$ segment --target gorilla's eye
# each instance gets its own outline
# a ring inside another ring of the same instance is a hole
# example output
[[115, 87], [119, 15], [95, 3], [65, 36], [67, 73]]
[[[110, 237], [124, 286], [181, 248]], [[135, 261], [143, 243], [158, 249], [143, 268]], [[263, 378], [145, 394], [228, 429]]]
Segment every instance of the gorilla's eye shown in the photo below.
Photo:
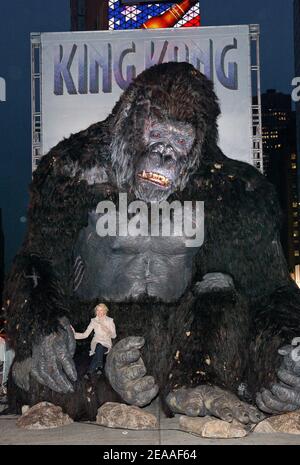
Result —
[[180, 138], [176, 141], [181, 145], [185, 145], [186, 141], [184, 138]]

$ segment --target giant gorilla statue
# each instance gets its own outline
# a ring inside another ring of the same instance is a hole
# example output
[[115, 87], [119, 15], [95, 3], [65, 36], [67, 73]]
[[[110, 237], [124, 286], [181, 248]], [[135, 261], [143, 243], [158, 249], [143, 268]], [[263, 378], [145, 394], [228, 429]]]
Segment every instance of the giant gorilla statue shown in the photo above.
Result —
[[[42, 158], [31, 183], [28, 232], [6, 283], [5, 300], [9, 332], [16, 354], [10, 377], [9, 396], [11, 408], [18, 412], [22, 404], [48, 400], [60, 405], [74, 418], [95, 418], [97, 408], [104, 402], [113, 400], [141, 406], [147, 405], [159, 394], [166, 414], [211, 415], [230, 421], [235, 417], [245, 423], [259, 421], [264, 415], [295, 410], [300, 407], [300, 366], [297, 343], [300, 332], [300, 292], [289, 276], [279, 239], [280, 213], [274, 189], [256, 169], [247, 164], [227, 158], [218, 147], [217, 118], [220, 112], [212, 83], [191, 65], [186, 63], [168, 63], [152, 67], [138, 76], [123, 94], [108, 118], [62, 141]], [[152, 204], [161, 201], [203, 201], [205, 206], [205, 242], [199, 247], [186, 247], [185, 237], [101, 237], [96, 233], [97, 205], [101, 200], [111, 200], [118, 206], [119, 193], [126, 193], [130, 201], [138, 199]], [[78, 330], [86, 329], [91, 309], [99, 302], [107, 303], [117, 328], [117, 340], [107, 357], [105, 374], [88, 380], [83, 377], [88, 359], [88, 349], [83, 342], [76, 349], [71, 324]]]

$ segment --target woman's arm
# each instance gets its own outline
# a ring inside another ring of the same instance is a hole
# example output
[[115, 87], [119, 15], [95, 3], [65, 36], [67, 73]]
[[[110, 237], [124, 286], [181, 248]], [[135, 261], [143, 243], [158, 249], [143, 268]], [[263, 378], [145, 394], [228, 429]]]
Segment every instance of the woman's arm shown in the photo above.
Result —
[[116, 330], [115, 325], [113, 320], [111, 318], [110, 323], [110, 334], [112, 339], [116, 338], [117, 334], [116, 336]]
[[91, 321], [87, 328], [85, 332], [81, 333], [77, 333], [77, 332], [74, 333], [75, 339], [84, 339], [88, 337], [93, 330], [94, 329], [94, 325], [92, 321]]

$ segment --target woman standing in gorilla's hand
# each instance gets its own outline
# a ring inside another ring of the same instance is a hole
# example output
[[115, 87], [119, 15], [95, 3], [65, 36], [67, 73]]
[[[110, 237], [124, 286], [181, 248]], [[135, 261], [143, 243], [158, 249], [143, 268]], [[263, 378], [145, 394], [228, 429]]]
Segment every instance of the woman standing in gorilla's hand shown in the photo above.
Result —
[[91, 342], [91, 349], [89, 355], [93, 357], [92, 359], [87, 373], [90, 374], [96, 373], [101, 374], [104, 364], [104, 354], [107, 354], [110, 350], [112, 346], [112, 339], [116, 338], [116, 331], [113, 319], [107, 316], [108, 310], [107, 306], [104, 303], [96, 305], [95, 310], [95, 317], [91, 319], [90, 323], [84, 333], [78, 333], [72, 328], [74, 333], [75, 339], [86, 339], [94, 330], [94, 336]]

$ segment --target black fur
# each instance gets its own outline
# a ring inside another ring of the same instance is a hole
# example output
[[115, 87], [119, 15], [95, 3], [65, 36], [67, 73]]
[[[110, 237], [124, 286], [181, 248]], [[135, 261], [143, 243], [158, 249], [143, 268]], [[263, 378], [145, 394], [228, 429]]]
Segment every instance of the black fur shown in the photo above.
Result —
[[[43, 335], [56, 330], [58, 317], [66, 315], [78, 330], [85, 329], [95, 302], [80, 302], [73, 296], [71, 275], [73, 247], [80, 229], [87, 225], [88, 212], [102, 199], [116, 200], [120, 189], [133, 196], [131, 182], [135, 164], [140, 152], [144, 121], [153, 115], [192, 123], [196, 130], [196, 141], [193, 147], [187, 172], [183, 174], [179, 190], [171, 195], [173, 199], [205, 201], [205, 242], [195, 260], [193, 279], [189, 288], [176, 304], [167, 304], [146, 297], [134, 303], [108, 303], [110, 314], [115, 320], [119, 340], [128, 335], [145, 337], [146, 343], [142, 353], [149, 374], [153, 374], [159, 383], [162, 400], [170, 389], [184, 385], [193, 386], [203, 382], [215, 384], [236, 392], [241, 382], [246, 382], [252, 395], [275, 378], [275, 370], [278, 365], [277, 349], [300, 334], [300, 293], [290, 278], [279, 241], [280, 212], [273, 188], [253, 166], [226, 158], [217, 146], [217, 119], [219, 108], [211, 82], [188, 64], [168, 63], [146, 70], [131, 84], [107, 119], [61, 142], [42, 159], [31, 184], [31, 200], [29, 208], [29, 228], [21, 250], [16, 257], [5, 287], [5, 302], [9, 325], [9, 333], [16, 351], [16, 362], [31, 356], [32, 345]], [[22, 403], [33, 403], [43, 399], [58, 403], [75, 418], [94, 418], [99, 405], [115, 396], [103, 378], [96, 385], [97, 393], [89, 402], [86, 383], [81, 379], [86, 362], [84, 354], [88, 352], [87, 342], [78, 343], [77, 356], [79, 379], [75, 393], [71, 395], [58, 395], [32, 381], [32, 390], [27, 394], [12, 384], [9, 391], [11, 407], [19, 411]], [[193, 285], [209, 272], [220, 272], [232, 275], [236, 291], [196, 296]], [[85, 172], [95, 167], [104, 183], [88, 184]], [[39, 286], [35, 289], [29, 277], [33, 265], [40, 272]]]

